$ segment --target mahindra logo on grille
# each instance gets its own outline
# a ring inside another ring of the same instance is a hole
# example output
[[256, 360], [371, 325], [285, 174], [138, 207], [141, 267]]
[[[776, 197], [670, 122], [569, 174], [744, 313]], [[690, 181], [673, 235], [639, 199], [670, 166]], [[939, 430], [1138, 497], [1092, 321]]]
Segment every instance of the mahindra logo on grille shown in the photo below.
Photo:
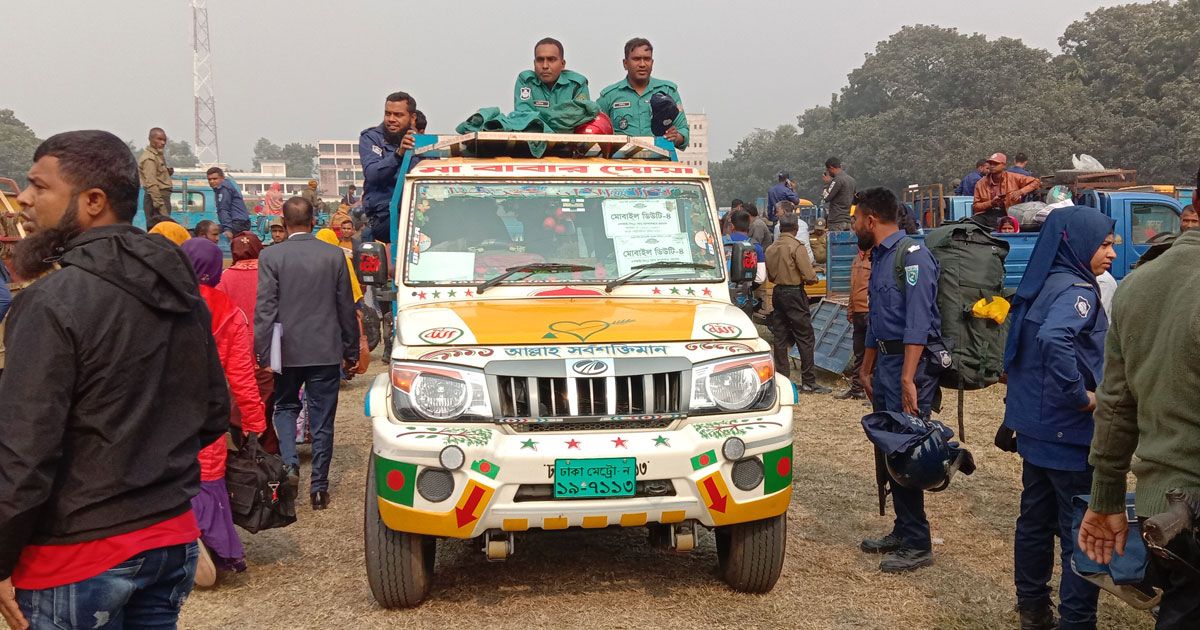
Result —
[[581, 360], [576, 362], [571, 366], [572, 370], [578, 374], [585, 376], [595, 376], [603, 374], [609, 371], [610, 365], [608, 362], [600, 360]]

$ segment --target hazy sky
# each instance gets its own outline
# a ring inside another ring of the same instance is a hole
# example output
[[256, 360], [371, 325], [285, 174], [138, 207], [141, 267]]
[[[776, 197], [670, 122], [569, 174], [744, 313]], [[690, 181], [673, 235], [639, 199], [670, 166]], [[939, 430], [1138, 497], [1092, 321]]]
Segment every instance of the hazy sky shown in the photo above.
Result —
[[[548, 34], [564, 41], [568, 67], [588, 76], [594, 99], [603, 87], [622, 78], [622, 44], [632, 36], [645, 36], [655, 44], [656, 76], [678, 82], [687, 111], [706, 111], [710, 118], [710, 159], [722, 159], [748, 131], [790, 123], [808, 106], [827, 103], [876, 43], [907, 24], [936, 24], [994, 36], [1006, 35], [1058, 53], [1057, 38], [1070, 22], [1107, 3], [1094, 0], [1012, 0], [979, 5], [958, 0], [726, 1], [541, 1], [209, 0], [221, 158], [236, 167], [249, 167], [254, 140], [264, 136], [277, 143], [357, 137], [361, 129], [378, 123], [385, 94], [401, 88], [412, 93], [430, 120], [430, 132], [447, 131], [482, 106], [510, 108], [515, 75], [532, 64], [532, 43]], [[163, 126], [172, 138], [193, 141], [191, 14], [189, 0], [6, 0], [0, 30], [5, 87], [0, 92], [0, 108], [11, 108], [42, 137], [67, 129], [104, 128], [143, 145], [149, 126]]]

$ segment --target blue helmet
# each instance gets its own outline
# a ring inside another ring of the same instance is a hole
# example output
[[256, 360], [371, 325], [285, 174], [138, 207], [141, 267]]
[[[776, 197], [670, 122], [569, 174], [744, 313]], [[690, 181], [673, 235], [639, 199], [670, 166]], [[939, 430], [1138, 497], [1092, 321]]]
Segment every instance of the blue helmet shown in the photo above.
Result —
[[897, 412], [876, 412], [863, 417], [862, 423], [867, 436], [883, 453], [888, 473], [896, 483], [907, 488], [937, 492], [946, 489], [954, 473], [960, 471], [968, 475], [974, 472], [975, 466], [971, 454], [956, 443], [950, 441], [954, 433], [941, 422], [925, 420]]

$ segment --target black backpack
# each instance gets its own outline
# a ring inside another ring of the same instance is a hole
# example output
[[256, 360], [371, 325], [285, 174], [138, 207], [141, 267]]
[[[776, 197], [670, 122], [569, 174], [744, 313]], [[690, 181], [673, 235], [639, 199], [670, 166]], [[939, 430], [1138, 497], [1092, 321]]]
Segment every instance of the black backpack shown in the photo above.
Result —
[[[943, 387], [967, 390], [981, 389], [998, 382], [1003, 369], [1003, 361], [1008, 325], [972, 315], [972, 307], [981, 299], [989, 300], [994, 297], [1006, 297], [1004, 262], [1009, 250], [1008, 242], [993, 236], [988, 228], [968, 219], [944, 224], [926, 233], [925, 244], [940, 266], [937, 303], [941, 319], [941, 336], [953, 360], [940, 374], [940, 383]], [[906, 237], [897, 244], [898, 252], [894, 262], [897, 284], [904, 292], [904, 256], [915, 241]]]
[[287, 470], [280, 457], [262, 450], [255, 435], [245, 440], [240, 449], [229, 451], [226, 468], [226, 482], [234, 523], [252, 533], [268, 529], [284, 527], [296, 521], [295, 505], [298, 487], [287, 482]]

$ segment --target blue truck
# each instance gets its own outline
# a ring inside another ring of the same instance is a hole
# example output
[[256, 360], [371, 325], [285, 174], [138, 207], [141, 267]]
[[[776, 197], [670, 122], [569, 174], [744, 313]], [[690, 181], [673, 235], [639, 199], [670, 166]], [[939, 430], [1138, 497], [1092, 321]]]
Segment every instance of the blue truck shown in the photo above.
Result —
[[[170, 210], [172, 218], [191, 232], [198, 223], [206, 220], [219, 223], [214, 192], [209, 185], [205, 176], [199, 175], [185, 175], [172, 177], [173, 185], [170, 200]], [[250, 214], [251, 230], [265, 242], [269, 240], [269, 223], [272, 217], [265, 215]], [[145, 200], [144, 190], [139, 190], [137, 214], [132, 224], [142, 229], [146, 229], [146, 215], [143, 207]], [[317, 211], [317, 228], [326, 227], [330, 218], [327, 212]], [[224, 254], [229, 255], [229, 242], [222, 234], [219, 244]], [[233, 178], [229, 177], [230, 181], [237, 185]]]
[[[1149, 247], [1148, 240], [1156, 234], [1164, 232], [1178, 232], [1184, 202], [1170, 196], [1151, 192], [1115, 192], [1088, 190], [1075, 197], [1078, 204], [1096, 208], [1115, 220], [1114, 230], [1116, 255], [1110, 272], [1119, 282], [1127, 275], [1141, 256]], [[846, 317], [850, 282], [850, 269], [857, 252], [857, 239], [852, 232], [829, 233], [826, 296], [813, 312], [813, 322], [816, 335], [815, 362], [819, 368], [842, 374], [852, 357], [852, 332]], [[993, 235], [1008, 242], [1010, 249], [1005, 262], [1006, 271], [1005, 286], [1013, 290], [1019, 284], [1038, 236], [1036, 231]], [[971, 197], [945, 197], [940, 205], [943, 215], [939, 223], [968, 217], [971, 213]], [[927, 219], [929, 214], [916, 207], [917, 215]], [[925, 237], [919, 234], [912, 237], [919, 242]]]

